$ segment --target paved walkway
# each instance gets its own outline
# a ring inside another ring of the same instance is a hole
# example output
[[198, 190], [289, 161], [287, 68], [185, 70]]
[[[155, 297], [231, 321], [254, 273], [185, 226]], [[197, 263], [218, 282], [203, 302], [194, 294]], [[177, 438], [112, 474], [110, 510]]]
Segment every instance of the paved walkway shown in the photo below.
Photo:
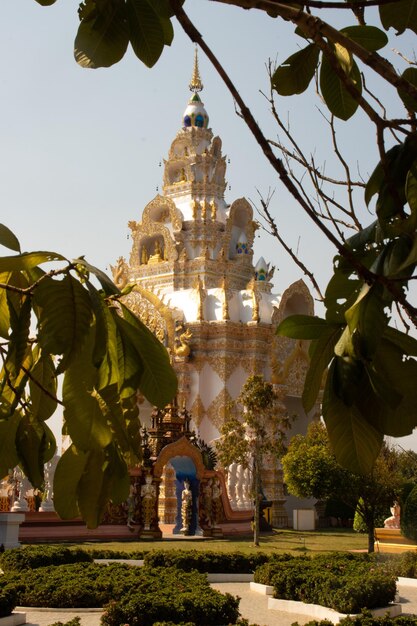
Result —
[[[212, 587], [224, 593], [228, 592], [241, 598], [240, 605], [240, 610], [243, 617], [260, 626], [291, 626], [296, 620], [301, 625], [305, 624], [313, 618], [284, 612], [267, 610], [267, 597], [249, 590], [249, 583], [212, 583]], [[71, 610], [63, 609], [59, 610], [53, 609], [26, 609], [27, 621], [27, 626], [48, 626], [53, 623], [59, 621], [63, 623], [78, 615], [81, 619], [81, 626], [99, 626], [102, 611], [97, 609]], [[403, 614], [417, 614], [417, 587], [412, 587], [401, 584], [399, 588], [400, 601], [402, 605]]]

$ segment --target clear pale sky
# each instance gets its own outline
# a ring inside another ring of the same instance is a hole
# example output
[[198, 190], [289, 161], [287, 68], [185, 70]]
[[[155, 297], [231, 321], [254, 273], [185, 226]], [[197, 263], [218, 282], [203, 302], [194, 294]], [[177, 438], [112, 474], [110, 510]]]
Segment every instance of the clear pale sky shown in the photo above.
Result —
[[[109, 69], [91, 70], [81, 69], [73, 59], [73, 42], [78, 25], [78, 0], [58, 0], [52, 7], [42, 7], [33, 0], [0, 0], [0, 220], [15, 232], [25, 250], [41, 249], [58, 251], [72, 258], [81, 255], [104, 270], [120, 256], [130, 257], [128, 220], [139, 220], [144, 207], [162, 188], [162, 163], [179, 128], [189, 96], [188, 86], [193, 64], [193, 46], [176, 23], [174, 41], [152, 70], [143, 66], [129, 49], [123, 61]], [[276, 189], [271, 208], [282, 235], [314, 273], [323, 289], [330, 275], [333, 249], [302, 213], [279, 182], [242, 120], [236, 115], [232, 98], [205, 58], [200, 53], [200, 67], [204, 88], [201, 96], [210, 117], [210, 128], [223, 140], [223, 153], [229, 157], [226, 199], [230, 202], [243, 196], [256, 201], [258, 188], [265, 196], [269, 189]], [[262, 91], [268, 93], [268, 78], [265, 65], [269, 58], [280, 63], [304, 44], [290, 24], [270, 18], [259, 12], [242, 10], [203, 0], [188, 0], [184, 7], [230, 75], [269, 139], [276, 139], [277, 130]], [[277, 100], [278, 111], [288, 122], [307, 154], [313, 153], [318, 163], [326, 162], [329, 175], [334, 174], [328, 134], [320, 109], [324, 110], [312, 86], [306, 94], [295, 98]], [[377, 164], [373, 133], [361, 113], [346, 124], [339, 124], [341, 142], [356, 174], [358, 166], [365, 177]], [[255, 263], [260, 254], [277, 267], [274, 289], [281, 293], [302, 274], [272, 237], [260, 230], [255, 249]], [[405, 36], [386, 48], [398, 47], [411, 57], [412, 37]], [[340, 11], [339, 26], [353, 25], [351, 15]], [[371, 85], [391, 102], [387, 86]], [[402, 71], [407, 65], [394, 56], [394, 64]], [[374, 219], [363, 210], [364, 225]]]

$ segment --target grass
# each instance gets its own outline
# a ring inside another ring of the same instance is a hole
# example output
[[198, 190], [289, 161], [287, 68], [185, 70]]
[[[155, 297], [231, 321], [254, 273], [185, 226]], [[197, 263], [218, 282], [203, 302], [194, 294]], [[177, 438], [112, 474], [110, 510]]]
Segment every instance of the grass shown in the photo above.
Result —
[[347, 529], [328, 529], [320, 531], [303, 532], [299, 531], [277, 529], [271, 535], [261, 535], [260, 548], [255, 548], [251, 537], [237, 537], [221, 539], [203, 539], [180, 538], [172, 540], [115, 542], [88, 542], [67, 544], [75, 547], [108, 549], [128, 552], [137, 551], [190, 549], [224, 552], [240, 551], [244, 553], [252, 552], [257, 549], [268, 553], [281, 553], [286, 552], [294, 554], [306, 553], [311, 554], [338, 551], [367, 551], [367, 535], [357, 533]]

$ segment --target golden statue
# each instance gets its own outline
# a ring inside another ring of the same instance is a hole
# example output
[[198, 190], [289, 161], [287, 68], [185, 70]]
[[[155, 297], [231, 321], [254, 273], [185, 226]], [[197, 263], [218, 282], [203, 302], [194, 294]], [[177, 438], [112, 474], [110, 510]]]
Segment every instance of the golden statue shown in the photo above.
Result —
[[204, 220], [206, 219], [207, 207], [206, 199], [201, 202], [201, 219]]
[[193, 200], [192, 203], [192, 217], [195, 221], [197, 218], [198, 211], [200, 207], [198, 200]]
[[211, 218], [214, 222], [216, 220], [217, 214], [217, 204], [214, 199], [210, 202], [211, 212]]
[[154, 252], [149, 258], [148, 264], [160, 263], [163, 259], [161, 252], [161, 247], [160, 243], [158, 239], [155, 240], [154, 248]]
[[180, 335], [175, 339], [174, 353], [176, 356], [183, 357], [187, 357], [191, 354], [191, 349], [189, 344], [192, 337], [192, 332], [188, 329], [184, 330], [184, 327], [182, 323], [179, 323], [176, 328], [176, 332]]
[[143, 244], [141, 252], [141, 263], [142, 265], [146, 265], [148, 262], [148, 256], [147, 251], [145, 246]]

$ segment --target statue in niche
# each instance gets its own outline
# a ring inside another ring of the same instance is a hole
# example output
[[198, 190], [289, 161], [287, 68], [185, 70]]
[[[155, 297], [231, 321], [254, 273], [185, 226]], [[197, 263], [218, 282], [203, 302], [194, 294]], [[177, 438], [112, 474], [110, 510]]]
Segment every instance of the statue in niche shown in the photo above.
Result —
[[184, 167], [183, 169], [182, 167], [179, 174], [179, 181], [177, 182], [186, 182], [187, 180], [187, 179]]
[[149, 258], [148, 262], [149, 264], [158, 263], [162, 261], [163, 259], [161, 247], [160, 243], [158, 239], [155, 239], [154, 248], [154, 252]]
[[148, 254], [145, 246], [143, 244], [141, 251], [141, 263], [142, 265], [146, 265], [148, 262]]
[[182, 501], [181, 511], [182, 521], [182, 529], [179, 531], [185, 535], [190, 535], [190, 530], [192, 514], [192, 493], [190, 489], [190, 484], [188, 480], [184, 480], [184, 488], [181, 499]]
[[135, 483], [130, 485], [129, 495], [127, 501], [127, 526], [129, 530], [133, 530], [133, 524], [137, 523], [134, 518], [135, 514], [136, 507], [137, 491]]
[[384, 522], [384, 528], [395, 529], [400, 529], [400, 505], [396, 501], [393, 506], [390, 508], [391, 514], [391, 516], [387, 518]]
[[184, 156], [189, 156], [188, 148], [186, 146], [184, 149]]
[[236, 492], [237, 470], [238, 466], [236, 462], [231, 463], [228, 468], [227, 481], [227, 487], [229, 500], [233, 509], [236, 505]]
[[210, 202], [211, 212], [211, 218], [214, 222], [216, 220], [217, 214], [217, 204], [214, 199]]
[[206, 220], [207, 209], [207, 205], [206, 200], [203, 200], [201, 203], [201, 218], [202, 220]]
[[151, 524], [153, 520], [154, 514], [154, 508], [156, 496], [156, 490], [155, 485], [152, 484], [152, 475], [146, 475], [145, 480], [145, 484], [142, 485], [141, 490], [142, 508], [143, 514], [144, 530], [150, 530]]

